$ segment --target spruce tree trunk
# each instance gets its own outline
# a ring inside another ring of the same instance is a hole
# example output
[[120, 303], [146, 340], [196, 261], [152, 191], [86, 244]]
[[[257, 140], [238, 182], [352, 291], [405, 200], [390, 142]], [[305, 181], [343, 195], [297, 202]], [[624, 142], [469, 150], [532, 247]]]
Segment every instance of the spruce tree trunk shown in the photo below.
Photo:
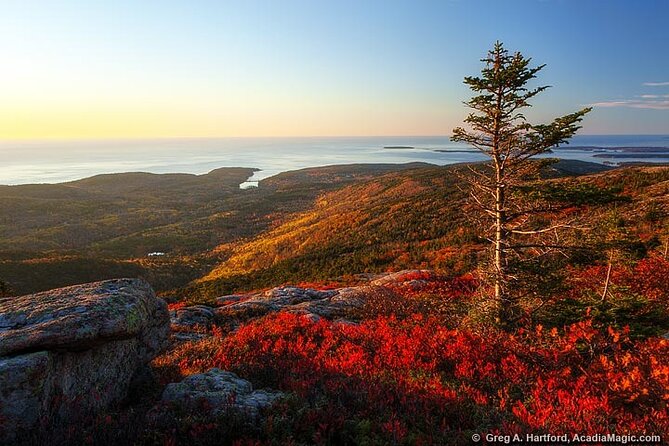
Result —
[[503, 173], [499, 164], [500, 163], [496, 163], [496, 174], [497, 180], [495, 198], [495, 279], [494, 288], [495, 286], [495, 299], [497, 307], [497, 323], [504, 327], [508, 322], [508, 311], [504, 288], [506, 276], [506, 263], [504, 246], [506, 242], [505, 223], [505, 192], [502, 180]]

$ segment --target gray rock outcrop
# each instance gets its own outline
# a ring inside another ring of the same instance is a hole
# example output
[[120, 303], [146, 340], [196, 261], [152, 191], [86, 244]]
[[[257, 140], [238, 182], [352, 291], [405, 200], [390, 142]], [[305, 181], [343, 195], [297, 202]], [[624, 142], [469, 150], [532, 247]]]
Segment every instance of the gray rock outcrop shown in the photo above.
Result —
[[278, 311], [285, 311], [328, 318], [345, 317], [349, 311], [360, 306], [365, 302], [345, 291], [349, 289], [335, 290], [317, 290], [309, 288], [289, 287], [278, 287], [262, 293], [247, 296], [245, 300], [219, 307], [215, 309], [218, 320], [241, 322]]
[[432, 270], [402, 270], [397, 272], [380, 275], [372, 280], [371, 280], [370, 284], [376, 286], [396, 285], [414, 287], [417, 285], [423, 285], [430, 280], [434, 280], [438, 278], [438, 275]]
[[35, 294], [0, 300], [0, 442], [9, 441], [27, 431], [38, 427], [43, 420], [52, 423], [73, 423], [81, 414], [90, 415], [125, 399], [134, 380], [145, 372], [149, 362], [167, 346], [169, 333], [169, 317], [165, 302], [157, 298], [147, 282], [136, 279], [119, 279], [69, 287]]
[[428, 270], [405, 270], [393, 273], [366, 276], [367, 284], [360, 286], [323, 290], [290, 286], [277, 287], [263, 292], [222, 296], [216, 299], [217, 307], [198, 305], [178, 309], [171, 312], [172, 327], [176, 331], [173, 336], [176, 341], [196, 341], [207, 336], [201, 333], [190, 333], [194, 327], [209, 327], [214, 323], [222, 323], [233, 329], [246, 322], [271, 313], [282, 311], [301, 314], [315, 322], [323, 318], [330, 320], [347, 320], [365, 305], [369, 298], [373, 296], [384, 295], [389, 298], [403, 299], [392, 290], [395, 289], [418, 290], [440, 277], [433, 271]]
[[210, 307], [203, 305], [194, 305], [177, 309], [170, 312], [171, 324], [176, 328], [190, 329], [197, 326], [205, 328], [209, 328], [215, 316], [213, 311]]
[[242, 411], [246, 414], [256, 416], [261, 409], [269, 406], [284, 395], [282, 392], [265, 390], [253, 390], [252, 384], [246, 380], [239, 378], [236, 374], [216, 368], [213, 368], [204, 373], [191, 375], [180, 382], [167, 385], [161, 398], [164, 403], [175, 403], [190, 408], [196, 408], [205, 403], [214, 414], [230, 408]]

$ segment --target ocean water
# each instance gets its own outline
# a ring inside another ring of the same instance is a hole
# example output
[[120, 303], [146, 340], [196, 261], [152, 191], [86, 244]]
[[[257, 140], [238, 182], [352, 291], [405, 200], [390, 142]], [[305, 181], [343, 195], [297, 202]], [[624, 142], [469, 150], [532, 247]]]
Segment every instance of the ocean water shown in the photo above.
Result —
[[[0, 184], [55, 183], [69, 181], [104, 173], [134, 172], [203, 174], [220, 167], [251, 167], [261, 169], [249, 180], [253, 182], [285, 171], [327, 165], [357, 163], [402, 163], [420, 161], [441, 165], [485, 159], [481, 154], [444, 136], [426, 137], [382, 137], [224, 138], [117, 140], [0, 141]], [[669, 147], [669, 135], [586, 135], [573, 138], [571, 145], [558, 149], [552, 156], [605, 163], [644, 161], [642, 158], [626, 158], [622, 161], [595, 157], [598, 152], [583, 147]], [[669, 148], [664, 159], [662, 154], [646, 161], [669, 162]], [[411, 146], [413, 149], [387, 149], [386, 146]]]

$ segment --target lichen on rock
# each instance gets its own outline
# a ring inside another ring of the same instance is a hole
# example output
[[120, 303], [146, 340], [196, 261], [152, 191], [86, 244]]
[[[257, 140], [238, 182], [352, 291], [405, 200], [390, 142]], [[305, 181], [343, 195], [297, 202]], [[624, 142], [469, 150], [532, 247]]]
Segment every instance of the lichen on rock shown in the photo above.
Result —
[[10, 441], [21, 433], [38, 427], [41, 421], [72, 423], [79, 416], [98, 412], [125, 399], [133, 380], [143, 372], [154, 357], [168, 346], [169, 318], [165, 302], [157, 298], [147, 282], [136, 279], [119, 279], [69, 287], [0, 301], [0, 420], [0, 441]]

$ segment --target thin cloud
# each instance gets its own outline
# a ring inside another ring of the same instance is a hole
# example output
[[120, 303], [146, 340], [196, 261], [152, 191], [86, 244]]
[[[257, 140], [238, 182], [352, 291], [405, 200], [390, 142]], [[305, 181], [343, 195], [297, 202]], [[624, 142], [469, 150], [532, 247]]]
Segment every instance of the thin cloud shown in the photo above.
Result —
[[603, 101], [590, 104], [590, 106], [597, 107], [613, 108], [614, 107], [623, 107], [641, 109], [669, 110], [669, 100], [619, 100], [617, 101]]
[[[629, 99], [624, 99], [608, 100], [596, 102], [588, 105], [594, 107], [613, 108], [618, 107], [644, 109], [665, 110], [669, 109], [669, 94], [643, 94], [639, 95], [636, 95]], [[669, 82], [647, 82], [642, 85], [649, 86], [669, 86]]]
[[599, 102], [588, 104], [587, 105], [594, 107], [618, 107], [627, 106], [629, 101], [601, 101], [603, 102]]

